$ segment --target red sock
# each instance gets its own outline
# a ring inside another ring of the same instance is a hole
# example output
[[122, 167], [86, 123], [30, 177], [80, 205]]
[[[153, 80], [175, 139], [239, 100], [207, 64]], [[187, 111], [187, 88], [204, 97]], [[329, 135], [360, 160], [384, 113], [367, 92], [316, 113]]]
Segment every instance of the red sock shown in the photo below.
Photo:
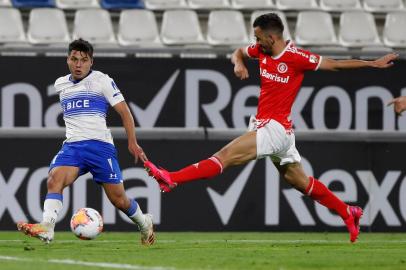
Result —
[[348, 218], [349, 214], [347, 210], [348, 206], [326, 187], [323, 183], [316, 179], [310, 176], [309, 179], [310, 181], [308, 186], [306, 189], [305, 194], [311, 197], [312, 199], [317, 201], [324, 206], [334, 211], [338, 214], [344, 219]]
[[182, 183], [202, 179], [206, 178], [210, 178], [220, 174], [223, 170], [223, 166], [220, 160], [216, 157], [213, 156], [208, 159], [204, 160], [186, 167], [178, 171], [174, 172], [170, 172], [171, 180], [177, 183]]

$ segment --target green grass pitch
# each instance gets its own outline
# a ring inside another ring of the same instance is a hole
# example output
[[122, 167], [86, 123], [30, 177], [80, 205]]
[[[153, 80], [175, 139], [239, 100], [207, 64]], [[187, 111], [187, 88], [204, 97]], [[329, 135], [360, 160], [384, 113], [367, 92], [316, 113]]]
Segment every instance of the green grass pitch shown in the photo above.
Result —
[[0, 232], [0, 269], [9, 270], [26, 269], [31, 270], [42, 269], [40, 270], [55, 269], [60, 270], [105, 269], [166, 270], [189, 269], [276, 269], [280, 270], [301, 269], [364, 269], [368, 270], [379, 269], [406, 269], [406, 234], [362, 233], [357, 244], [349, 244], [348, 235], [343, 233], [192, 233], [170, 233], [158, 232], [156, 244], [150, 247], [144, 247], [139, 244], [139, 236], [137, 232], [131, 233], [104, 233], [95, 240], [85, 241], [75, 238], [72, 233], [64, 232], [57, 232], [55, 240], [51, 245], [45, 245], [36, 239], [27, 237], [18, 232]]

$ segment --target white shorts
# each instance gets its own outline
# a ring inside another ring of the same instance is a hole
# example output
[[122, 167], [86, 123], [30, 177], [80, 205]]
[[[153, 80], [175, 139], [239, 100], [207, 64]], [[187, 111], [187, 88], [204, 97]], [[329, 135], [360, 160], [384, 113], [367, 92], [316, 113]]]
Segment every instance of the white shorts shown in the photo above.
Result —
[[293, 132], [289, 132], [278, 122], [274, 120], [270, 120], [267, 124], [257, 130], [256, 140], [257, 150], [257, 159], [263, 158], [269, 155], [273, 162], [277, 162], [281, 165], [292, 163], [300, 162], [301, 158], [299, 153], [295, 146], [295, 136]]

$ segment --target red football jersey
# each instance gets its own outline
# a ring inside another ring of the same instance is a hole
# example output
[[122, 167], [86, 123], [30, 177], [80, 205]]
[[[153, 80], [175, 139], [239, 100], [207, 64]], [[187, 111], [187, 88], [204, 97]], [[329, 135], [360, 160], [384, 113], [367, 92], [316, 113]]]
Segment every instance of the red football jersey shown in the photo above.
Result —
[[304, 77], [304, 72], [308, 70], [317, 70], [321, 62], [321, 56], [302, 49], [297, 47], [290, 41], [282, 52], [277, 56], [272, 56], [264, 54], [259, 44], [253, 44], [246, 48], [246, 52], [249, 57], [259, 59], [261, 85], [256, 118], [259, 120], [259, 127], [267, 123], [270, 119], [274, 119], [283, 125], [289, 131], [292, 127], [292, 123], [290, 119], [291, 109], [296, 96], [301, 86], [302, 81]]

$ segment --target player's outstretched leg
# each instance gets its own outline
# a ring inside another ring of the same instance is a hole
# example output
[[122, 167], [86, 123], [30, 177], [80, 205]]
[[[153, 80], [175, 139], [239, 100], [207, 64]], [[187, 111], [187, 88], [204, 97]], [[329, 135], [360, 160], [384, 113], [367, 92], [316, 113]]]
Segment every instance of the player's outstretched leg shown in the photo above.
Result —
[[18, 222], [17, 225], [18, 230], [29, 236], [37, 238], [46, 243], [50, 243], [54, 237], [54, 229], [57, 217], [63, 205], [62, 204], [63, 198], [62, 194], [56, 193], [48, 193], [45, 198], [44, 205], [43, 219], [41, 223], [36, 223], [32, 224], [24, 222]]
[[149, 175], [156, 179], [160, 187], [163, 192], [169, 192], [179, 184], [181, 184], [192, 181], [211, 178], [222, 173], [223, 169], [223, 166], [220, 160], [217, 157], [213, 156], [209, 158], [188, 166], [178, 171], [174, 172], [169, 172], [163, 168], [159, 168], [150, 161], [146, 161], [144, 164], [145, 168]]
[[145, 169], [150, 176], [151, 176], [157, 181], [162, 192], [169, 192], [174, 188], [175, 188], [177, 184], [172, 181], [171, 178], [170, 173], [166, 170], [162, 168], [159, 168], [156, 166], [150, 161], [146, 161], [144, 164]]

